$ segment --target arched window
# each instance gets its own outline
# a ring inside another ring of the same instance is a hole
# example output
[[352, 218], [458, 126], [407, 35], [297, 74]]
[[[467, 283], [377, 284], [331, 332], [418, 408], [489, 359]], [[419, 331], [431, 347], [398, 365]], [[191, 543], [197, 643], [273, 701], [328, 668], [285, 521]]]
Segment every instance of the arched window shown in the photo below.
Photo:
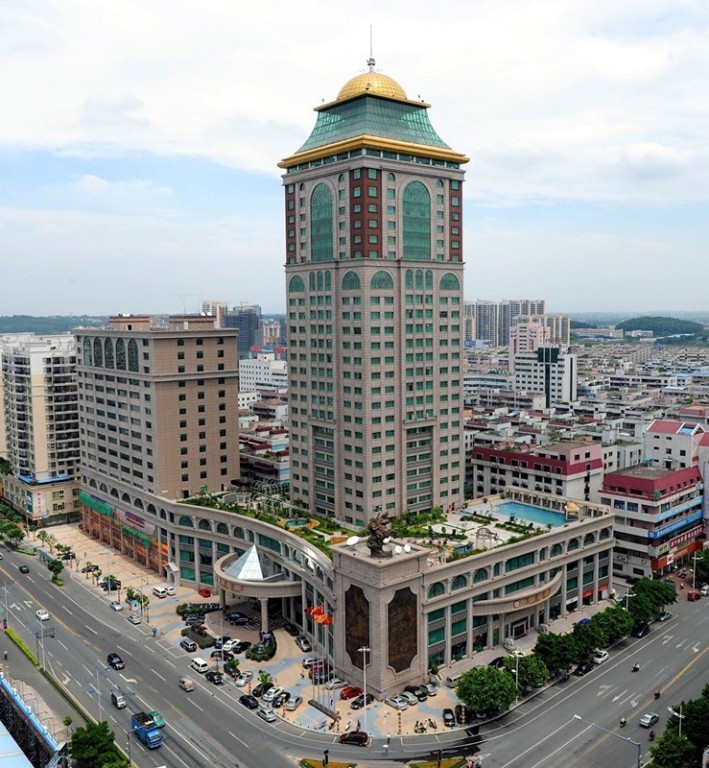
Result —
[[436, 182], [437, 189], [438, 188], [444, 188], [444, 184], [443, 180], [439, 179]]
[[227, 524], [219, 522], [221, 523], [217, 523], [216, 530], [217, 533], [221, 534], [228, 535], [228, 529]]
[[305, 292], [305, 285], [303, 279], [298, 275], [294, 275], [291, 279], [289, 285], [289, 292]]
[[361, 285], [359, 276], [354, 271], [349, 271], [343, 276], [342, 283], [342, 290], [361, 290]]
[[333, 259], [333, 202], [331, 190], [328, 185], [321, 183], [314, 188], [311, 198], [310, 220], [311, 228], [311, 247], [312, 261], [329, 261]]
[[121, 497], [121, 501], [129, 504], [131, 503], [131, 499], [129, 495], [127, 493], [123, 493]]
[[116, 353], [116, 368], [123, 370], [127, 369], [126, 368], [126, 354], [125, 343], [123, 339], [120, 338], [116, 340], [116, 345], [115, 349]]
[[387, 173], [387, 181], [395, 181], [395, 174], [391, 172]]
[[201, 530], [212, 530], [211, 525], [209, 521], [205, 519], [200, 519], [198, 523], [198, 528]]
[[324, 274], [325, 284], [325, 291], [331, 291], [332, 287], [332, 283], [331, 274], [330, 270], [326, 270]]
[[595, 543], [595, 535], [592, 533], [588, 533], [584, 538], [583, 542], [584, 546], [589, 546]]
[[155, 506], [151, 503], [150, 502], [147, 506], [146, 511], [151, 514], [153, 515], [157, 514]]
[[89, 366], [93, 365], [92, 352], [91, 342], [89, 338], [85, 337], [83, 341], [83, 364]]
[[407, 184], [403, 194], [403, 258], [415, 260], [431, 260], [431, 212], [430, 195], [426, 187], [419, 180]]
[[408, 290], [414, 290], [414, 273], [412, 269], [407, 269], [405, 273], [405, 288]]
[[429, 587], [428, 592], [428, 597], [429, 599], [445, 594], [445, 585], [441, 582], [436, 582]]
[[454, 591], [463, 588], [467, 586], [467, 577], [464, 575], [457, 575], [452, 581], [451, 586], [451, 590]]
[[315, 272], [310, 272], [309, 275], [309, 289], [312, 293], [316, 291], [316, 277]]
[[417, 290], [423, 290], [424, 285], [423, 274], [423, 270], [418, 269], [415, 273], [415, 284]]
[[100, 491], [106, 493], [108, 492], [108, 489], [105, 483], [100, 483], [99, 488]]
[[235, 527], [233, 530], [233, 536], [237, 538], [244, 539], [245, 539], [244, 530], [243, 528], [239, 527]]
[[92, 478], [89, 482], [89, 486], [95, 488], [97, 487], [97, 484], [95, 480], [93, 479]]
[[345, 178], [344, 174], [339, 174], [338, 178], [338, 182], [341, 183], [343, 183], [345, 179]]
[[104, 342], [104, 352], [105, 368], [115, 368], [113, 341], [108, 337]]
[[447, 273], [442, 276], [440, 283], [440, 290], [447, 290], [454, 291], [460, 290], [460, 283], [457, 276], [451, 273]]
[[425, 287], [428, 291], [433, 289], [433, 274], [431, 270], [425, 270]]
[[134, 507], [138, 508], [142, 510], [144, 507], [143, 502], [140, 498], [136, 498], [134, 501]]
[[372, 276], [370, 286], [371, 290], [390, 290], [394, 288], [393, 277], [387, 272], [383, 271], [379, 271]]
[[137, 342], [133, 339], [131, 339], [128, 344], [128, 371], [139, 372], [139, 366], [138, 349]]
[[324, 281], [323, 272], [318, 270], [317, 275], [317, 290], [319, 291], [323, 291], [324, 289]]
[[610, 529], [608, 528], [603, 528], [602, 530], [601, 528], [599, 539], [601, 540], [605, 540], [609, 538], [610, 538]]
[[94, 341], [94, 365], [97, 367], [103, 367], [103, 348], [101, 340], [97, 337]]
[[473, 577], [473, 583], [478, 583], [486, 580], [489, 578], [488, 574], [488, 570], [485, 568], [480, 568], [475, 571]]
[[568, 541], [567, 548], [567, 553], [568, 551], [577, 550], [579, 547], [579, 541], [577, 538], [573, 538]]
[[191, 518], [187, 516], [181, 516], [178, 521], [178, 525], [182, 526], [187, 527], [193, 528], [194, 526], [193, 522]]
[[551, 557], [555, 557], [561, 555], [563, 552], [563, 548], [560, 543], [559, 545], [558, 543], [552, 546], [551, 551]]
[[110, 495], [115, 498], [119, 498], [119, 494], [117, 489], [115, 488], [111, 488]]

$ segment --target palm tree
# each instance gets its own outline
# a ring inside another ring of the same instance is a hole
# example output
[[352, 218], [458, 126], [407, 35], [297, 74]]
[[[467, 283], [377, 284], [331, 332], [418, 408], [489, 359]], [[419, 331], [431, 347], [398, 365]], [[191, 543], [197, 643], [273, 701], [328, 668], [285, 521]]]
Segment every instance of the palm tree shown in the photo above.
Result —
[[42, 529], [37, 534], [37, 539], [41, 541], [44, 544], [46, 544], [48, 538], [48, 534], [46, 530]]

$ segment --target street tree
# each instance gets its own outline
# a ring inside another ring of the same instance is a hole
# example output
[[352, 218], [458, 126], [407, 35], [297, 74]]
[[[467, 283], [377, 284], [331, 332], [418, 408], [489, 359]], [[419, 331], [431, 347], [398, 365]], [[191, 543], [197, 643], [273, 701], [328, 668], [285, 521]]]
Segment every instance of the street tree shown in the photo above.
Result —
[[48, 561], [47, 566], [52, 574], [52, 579], [53, 581], [57, 579], [64, 568], [64, 565], [62, 561], [57, 559], [52, 559]]
[[598, 630], [603, 639], [598, 647], [606, 647], [615, 641], [629, 635], [632, 631], [635, 622], [632, 615], [627, 611], [620, 607], [610, 607], [592, 617], [591, 622]]
[[576, 659], [576, 646], [570, 633], [561, 635], [559, 634], [550, 633], [539, 635], [534, 650], [534, 655], [540, 657], [549, 671], [555, 673], [563, 670], [567, 670]]
[[474, 668], [464, 673], [460, 679], [456, 688], [456, 692], [461, 701], [473, 711], [488, 713], [507, 710], [517, 695], [517, 690], [513, 677], [506, 671], [486, 666]]
[[[674, 712], [679, 713], [680, 709], [683, 716], [682, 725], [682, 734], [692, 746], [693, 756], [693, 765], [701, 765], [702, 750], [709, 744], [709, 683], [704, 688], [699, 698], [673, 705], [672, 708]], [[679, 732], [679, 719], [678, 715], [671, 715], [668, 720], [666, 728], [668, 730]]]
[[691, 766], [700, 764], [693, 761], [693, 746], [685, 736], [680, 737], [676, 732], [666, 729], [655, 745], [650, 747], [650, 753], [652, 757], [652, 762], [650, 768], [687, 768]]
[[82, 768], [102, 768], [122, 759], [115, 742], [115, 734], [110, 730], [107, 721], [103, 721], [97, 724], [89, 723], [83, 727], [76, 727], [70, 742], [70, 752], [76, 764]]
[[650, 617], [642, 623], [648, 623], [656, 618], [667, 605], [674, 603], [677, 599], [676, 591], [673, 586], [661, 580], [654, 580], [647, 578], [642, 578], [637, 582], [633, 588], [633, 593], [635, 597], [631, 599], [631, 609], [634, 608], [639, 600], [642, 606], [646, 602], [649, 604], [651, 613]]
[[259, 682], [263, 684], [267, 684], [272, 683], [273, 679], [272, 675], [268, 671], [264, 670], [260, 670], [258, 676]]
[[506, 671], [512, 674], [513, 680], [518, 672], [519, 675], [517, 682], [520, 690], [525, 691], [540, 686], [548, 679], [549, 675], [547, 667], [542, 658], [534, 654], [518, 657], [518, 659], [511, 657], [506, 658], [504, 664]]
[[709, 549], [704, 549], [697, 553], [695, 564], [695, 574], [697, 582], [705, 583], [709, 583]]

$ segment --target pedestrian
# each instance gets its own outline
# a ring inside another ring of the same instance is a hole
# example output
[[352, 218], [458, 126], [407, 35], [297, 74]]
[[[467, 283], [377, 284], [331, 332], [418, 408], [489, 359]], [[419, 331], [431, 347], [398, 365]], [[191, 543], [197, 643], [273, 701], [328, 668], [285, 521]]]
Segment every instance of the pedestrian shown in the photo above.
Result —
[[7, 660], [8, 658], [8, 653], [6, 649], [4, 652], [4, 660]]
[[389, 745], [391, 741], [391, 737], [390, 733], [387, 733], [387, 746]]
[[386, 754], [388, 754], [389, 743], [385, 743], [383, 746], [384, 752]]
[[684, 590], [684, 582], [681, 582], [680, 587], [681, 590]]
[[300, 678], [303, 679], [304, 679], [305, 675], [303, 671], [301, 671], [300, 674]]
[[356, 730], [359, 731], [361, 730], [361, 722], [358, 718], [357, 723], [357, 725]]

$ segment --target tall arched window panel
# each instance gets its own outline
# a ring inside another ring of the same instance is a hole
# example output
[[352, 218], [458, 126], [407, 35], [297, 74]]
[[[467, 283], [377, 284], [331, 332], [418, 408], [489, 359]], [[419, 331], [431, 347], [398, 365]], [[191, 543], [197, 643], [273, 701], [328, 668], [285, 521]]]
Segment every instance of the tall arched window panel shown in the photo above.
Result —
[[104, 344], [104, 352], [105, 368], [115, 368], [113, 343], [110, 338], [106, 338]]
[[403, 210], [403, 258], [414, 260], [431, 260], [431, 205], [430, 194], [424, 184], [418, 181], [412, 181], [405, 187], [402, 200]]
[[128, 370], [130, 371], [139, 372], [139, 356], [137, 343], [134, 339], [130, 339], [128, 346]]
[[83, 364], [89, 366], [93, 365], [93, 360], [91, 340], [86, 336], [83, 340]]
[[127, 369], [126, 368], [126, 353], [125, 344], [124, 340], [119, 338], [116, 341], [115, 351], [116, 355], [116, 368], [123, 370]]
[[103, 367], [103, 347], [101, 339], [95, 337], [94, 342], [94, 365], [98, 367]]
[[310, 210], [311, 240], [311, 247], [312, 261], [328, 261], [333, 260], [334, 249], [333, 244], [333, 200], [332, 193], [328, 185], [321, 183], [316, 186], [312, 193]]

